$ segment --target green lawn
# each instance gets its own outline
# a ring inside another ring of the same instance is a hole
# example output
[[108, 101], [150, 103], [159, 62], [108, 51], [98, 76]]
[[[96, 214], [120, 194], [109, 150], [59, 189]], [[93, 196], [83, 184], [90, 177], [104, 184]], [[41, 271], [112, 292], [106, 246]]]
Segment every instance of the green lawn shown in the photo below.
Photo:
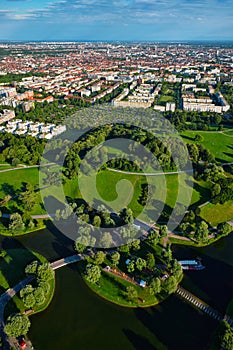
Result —
[[233, 201], [229, 201], [225, 203], [221, 205], [222, 204], [214, 204], [210, 203], [205, 206], [201, 209], [201, 217], [211, 224], [212, 226], [216, 226], [219, 223], [227, 221], [233, 220]]
[[174, 100], [173, 96], [167, 95], [162, 95], [159, 100], [159, 103], [173, 102]]
[[196, 143], [195, 141], [195, 137], [197, 134], [201, 135], [204, 139], [201, 143], [214, 155], [217, 161], [217, 162], [221, 163], [228, 162], [233, 162], [233, 139], [232, 137], [227, 135], [225, 131], [224, 130], [224, 134], [220, 132], [194, 131], [196, 132], [190, 131], [186, 131], [181, 134], [181, 135], [187, 143]]
[[93, 290], [96, 294], [114, 303], [122, 306], [131, 307], [146, 307], [157, 304], [165, 298], [167, 297], [167, 294], [161, 292], [157, 297], [150, 294], [148, 288], [143, 288], [137, 285], [133, 285], [136, 290], [137, 290], [138, 294], [138, 299], [134, 301], [128, 301], [125, 291], [128, 286], [132, 286], [132, 283], [131, 283], [104, 271], [103, 271], [100, 279], [98, 284], [91, 284], [84, 278], [85, 281], [92, 291]]
[[[209, 191], [205, 182], [199, 182], [195, 181], [193, 184], [194, 187], [192, 192], [189, 192], [189, 185], [188, 181], [193, 179], [188, 175], [171, 175], [151, 177], [147, 177], [139, 175], [129, 175], [105, 170], [98, 173], [96, 181], [90, 181], [90, 178], [81, 177], [81, 187], [85, 200], [92, 205], [97, 203], [103, 199], [106, 205], [117, 211], [128, 205], [133, 211], [136, 217], [141, 213], [141, 219], [146, 220], [152, 220], [155, 218], [156, 204], [159, 201], [172, 208], [177, 201], [182, 204], [186, 204], [190, 202], [191, 205], [195, 204], [199, 205], [207, 201], [210, 197]], [[142, 185], [147, 183], [147, 180], [149, 185], [155, 186], [155, 191], [152, 198], [147, 205], [147, 209], [143, 211], [143, 206], [138, 202], [141, 195], [141, 189]], [[64, 190], [67, 196], [74, 198], [80, 198], [81, 194], [80, 193], [79, 185], [77, 180], [68, 180], [64, 186]], [[178, 197], [178, 185], [180, 186], [179, 199]], [[191, 194], [191, 202], [189, 196]]]
[[25, 277], [24, 269], [31, 261], [38, 260], [44, 262], [47, 260], [42, 256], [37, 253], [30, 251], [26, 249], [12, 249], [6, 251], [6, 257], [0, 257], [0, 289], [1, 293], [10, 287], [12, 287], [19, 282]]

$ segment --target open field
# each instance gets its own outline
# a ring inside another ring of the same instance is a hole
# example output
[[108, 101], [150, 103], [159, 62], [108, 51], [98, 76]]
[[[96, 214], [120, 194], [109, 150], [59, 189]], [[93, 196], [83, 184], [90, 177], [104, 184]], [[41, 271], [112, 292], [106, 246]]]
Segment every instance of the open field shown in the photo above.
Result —
[[[7, 195], [17, 198], [20, 193], [22, 188], [25, 183], [29, 183], [33, 185], [39, 185], [39, 172], [37, 168], [28, 169], [16, 170], [12, 172], [7, 172], [1, 173], [0, 180], [0, 198], [3, 199]], [[41, 214], [45, 212], [43, 208], [42, 208], [40, 204], [41, 200], [40, 194], [38, 191], [36, 203], [31, 213], [32, 214]], [[7, 207], [10, 211], [17, 211], [17, 206], [20, 210], [20, 205], [17, 204], [15, 209], [16, 200], [8, 202]]]
[[[91, 204], [95, 203], [99, 200], [103, 199], [106, 203], [118, 210], [127, 205], [134, 211], [136, 217], [143, 211], [143, 206], [139, 203], [139, 199], [142, 193], [142, 186], [148, 183], [154, 187], [154, 193], [147, 206], [147, 212], [142, 213], [142, 219], [149, 220], [153, 220], [156, 201], [166, 202], [167, 206], [171, 208], [175, 205], [178, 193], [178, 177], [180, 180], [180, 196], [179, 201], [182, 205], [190, 201], [187, 194], [187, 190], [189, 186], [188, 181], [193, 179], [189, 176], [184, 174], [180, 175], [172, 175], [149, 177], [138, 175], [123, 174], [105, 170], [98, 173], [97, 177], [97, 181], [89, 181], [89, 177], [86, 181], [81, 181], [81, 187], [83, 196], [86, 201]], [[24, 183], [28, 182], [36, 186], [39, 180], [38, 169], [25, 169], [23, 170], [15, 171], [9, 175], [8, 173], [2, 173], [0, 184], [0, 194], [1, 198], [8, 194], [16, 197]], [[193, 182], [194, 187], [190, 204], [195, 204], [200, 205], [209, 199], [209, 191], [205, 182]], [[67, 179], [63, 187], [64, 192], [67, 197], [74, 198], [81, 198], [81, 196], [78, 179], [69, 180]], [[59, 202], [63, 199], [57, 186], [52, 186], [42, 189], [44, 196], [54, 196]], [[37, 202], [31, 213], [33, 215], [46, 213], [41, 204], [41, 199], [39, 191], [38, 193]], [[15, 209], [15, 201], [10, 201], [7, 205], [8, 210]]]
[[214, 204], [210, 203], [205, 206], [201, 209], [201, 217], [211, 224], [212, 226], [216, 226], [219, 223], [227, 221], [233, 220], [233, 201], [229, 201], [225, 203], [221, 205], [222, 204]]
[[232, 135], [231, 131], [224, 131], [224, 133], [216, 131], [217, 132], [197, 131], [186, 131], [181, 134], [181, 135], [187, 143], [199, 143], [195, 141], [195, 137], [198, 133], [200, 135], [205, 139], [200, 143], [207, 148], [215, 157], [217, 162], [220, 163], [229, 162], [233, 162], [233, 140], [231, 136], [227, 135], [227, 133], [231, 133], [229, 134]]

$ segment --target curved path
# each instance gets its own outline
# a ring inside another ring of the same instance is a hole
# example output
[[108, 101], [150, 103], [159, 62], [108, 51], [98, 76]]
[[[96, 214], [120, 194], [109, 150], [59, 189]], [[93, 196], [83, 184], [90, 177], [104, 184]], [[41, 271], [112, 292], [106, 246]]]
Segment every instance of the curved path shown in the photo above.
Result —
[[39, 165], [33, 165], [29, 166], [25, 165], [18, 167], [11, 168], [7, 169], [0, 170], [0, 173], [8, 172], [13, 171], [22, 170], [34, 168], [45, 167], [53, 165], [55, 165], [55, 163], [47, 163], [49, 164]]

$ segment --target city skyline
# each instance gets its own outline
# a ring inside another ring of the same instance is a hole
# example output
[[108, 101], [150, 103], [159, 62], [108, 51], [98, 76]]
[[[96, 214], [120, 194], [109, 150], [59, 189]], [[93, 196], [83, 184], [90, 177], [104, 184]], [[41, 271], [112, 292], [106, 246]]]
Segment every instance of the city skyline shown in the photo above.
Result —
[[34, 0], [2, 0], [0, 9], [1, 29], [1, 40], [101, 40], [158, 41], [219, 40], [231, 40], [233, 28], [233, 11], [230, 0], [221, 1], [217, 0], [196, 0], [191, 3], [187, 0], [122, 0], [118, 1], [96, 0], [85, 0], [53, 1], [43, 0], [39, 2]]

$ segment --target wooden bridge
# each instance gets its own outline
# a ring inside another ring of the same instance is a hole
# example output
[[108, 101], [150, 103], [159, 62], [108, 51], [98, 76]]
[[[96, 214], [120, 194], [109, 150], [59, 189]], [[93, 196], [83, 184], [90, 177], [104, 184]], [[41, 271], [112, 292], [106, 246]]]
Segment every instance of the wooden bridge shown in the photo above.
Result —
[[233, 326], [233, 320], [227, 315], [224, 316], [216, 310], [187, 290], [180, 286], [177, 287], [176, 293], [178, 296], [195, 307], [218, 321], [220, 321], [224, 320], [231, 326]]

